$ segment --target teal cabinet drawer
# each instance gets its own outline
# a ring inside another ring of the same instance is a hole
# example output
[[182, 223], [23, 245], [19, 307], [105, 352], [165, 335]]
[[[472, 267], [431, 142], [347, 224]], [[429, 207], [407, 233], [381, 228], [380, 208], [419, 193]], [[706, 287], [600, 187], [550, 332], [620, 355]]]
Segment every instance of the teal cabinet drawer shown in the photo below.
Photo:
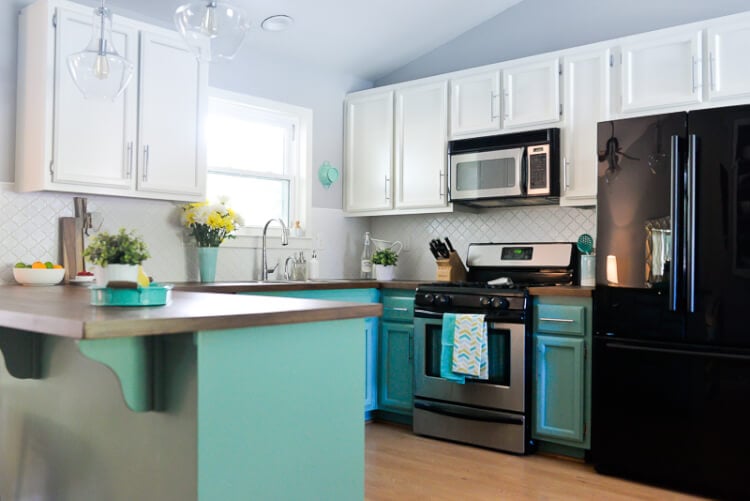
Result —
[[534, 317], [535, 325], [535, 332], [556, 333], [579, 335], [583, 336], [586, 332], [585, 317], [585, 307], [581, 306], [551, 305], [549, 304], [537, 304], [535, 307], [535, 313]]
[[382, 299], [383, 305], [383, 319], [386, 320], [403, 321], [410, 322], [413, 320], [414, 312], [414, 298], [412, 297], [394, 296], [384, 295]]

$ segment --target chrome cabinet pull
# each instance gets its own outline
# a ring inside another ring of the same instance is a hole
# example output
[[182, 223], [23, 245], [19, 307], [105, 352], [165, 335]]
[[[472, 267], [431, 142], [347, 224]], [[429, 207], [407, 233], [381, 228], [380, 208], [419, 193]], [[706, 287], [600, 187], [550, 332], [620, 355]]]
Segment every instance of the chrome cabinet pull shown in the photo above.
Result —
[[[495, 93], [491, 93], [491, 120], [495, 120], [499, 118], [500, 113], [499, 106], [499, 95]], [[496, 108], [495, 104], [496, 100], [498, 104]], [[496, 113], [496, 109], [497, 107], [497, 111]]]
[[539, 318], [539, 321], [555, 322], [560, 323], [573, 323], [576, 321], [571, 319], [550, 318]]
[[691, 66], [692, 86], [692, 90], [694, 94], [698, 88], [702, 87], [702, 80], [699, 82], [697, 81], [695, 68], [697, 63], [698, 64], [702, 61], [694, 56], [691, 56], [692, 68]]
[[404, 307], [391, 307], [386, 309], [388, 310], [402, 312], [408, 312], [409, 310], [408, 308]]
[[569, 172], [569, 168], [568, 167], [570, 163], [567, 158], [568, 157], [564, 157], [563, 160], [563, 167], [564, 187], [566, 192], [569, 190], [570, 186]]
[[385, 200], [391, 200], [390, 191], [389, 189], [390, 179], [388, 175], [385, 175]]
[[134, 153], [134, 145], [133, 141], [130, 141], [127, 146], [128, 164], [127, 169], [126, 176], [129, 180], [132, 176], [133, 165]]
[[503, 106], [504, 110], [504, 116], [505, 120], [510, 118], [509, 107], [509, 93], [506, 91], [504, 94]]
[[445, 196], [445, 190], [444, 192], [445, 184], [444, 180], [445, 178], [445, 173], [441, 169], [440, 174], [440, 186], [439, 195], [441, 198]]
[[709, 52], [709, 76], [710, 90], [714, 91], [715, 89], [715, 79], [714, 75], [715, 67], [714, 69], [715, 62], [714, 57], [712, 52]]
[[143, 155], [143, 180], [145, 183], [148, 179], [148, 168], [150, 152], [150, 148], [148, 144], [144, 146]]

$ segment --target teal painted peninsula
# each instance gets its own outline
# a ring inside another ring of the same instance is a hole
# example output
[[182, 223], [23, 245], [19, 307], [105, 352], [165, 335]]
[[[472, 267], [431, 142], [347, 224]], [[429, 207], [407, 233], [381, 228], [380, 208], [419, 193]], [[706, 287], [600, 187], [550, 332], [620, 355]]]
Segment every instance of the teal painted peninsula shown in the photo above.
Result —
[[364, 319], [382, 314], [382, 305], [375, 304], [176, 291], [167, 306], [134, 308], [89, 306], [89, 290], [71, 286], [40, 287], [0, 286], [0, 349], [5, 363], [0, 364], [0, 499], [111, 500], [356, 500], [364, 497]]

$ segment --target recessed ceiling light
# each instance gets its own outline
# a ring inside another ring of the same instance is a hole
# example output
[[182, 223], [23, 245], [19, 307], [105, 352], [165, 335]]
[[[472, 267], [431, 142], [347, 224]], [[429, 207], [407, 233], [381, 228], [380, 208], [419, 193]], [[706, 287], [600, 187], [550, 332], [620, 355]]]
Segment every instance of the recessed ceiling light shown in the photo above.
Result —
[[262, 21], [261, 26], [263, 30], [276, 32], [283, 31], [287, 29], [292, 25], [294, 21], [292, 17], [285, 15], [275, 15], [269, 17]]

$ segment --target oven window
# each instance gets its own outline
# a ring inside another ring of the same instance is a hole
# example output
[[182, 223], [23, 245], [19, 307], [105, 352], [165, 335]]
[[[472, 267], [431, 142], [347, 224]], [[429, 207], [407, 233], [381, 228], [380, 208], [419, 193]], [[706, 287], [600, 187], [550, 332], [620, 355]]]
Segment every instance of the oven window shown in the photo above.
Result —
[[481, 189], [488, 189], [514, 187], [517, 183], [516, 178], [516, 157], [503, 158], [460, 162], [456, 164], [455, 172], [456, 176], [456, 188], [460, 191], [473, 191]]
[[[510, 331], [506, 329], [498, 329], [488, 328], [488, 380], [481, 380], [467, 379], [467, 384], [492, 384], [506, 386], [510, 386]], [[426, 376], [440, 378], [441, 344], [441, 333], [442, 329], [440, 325], [426, 324], [425, 368]]]

